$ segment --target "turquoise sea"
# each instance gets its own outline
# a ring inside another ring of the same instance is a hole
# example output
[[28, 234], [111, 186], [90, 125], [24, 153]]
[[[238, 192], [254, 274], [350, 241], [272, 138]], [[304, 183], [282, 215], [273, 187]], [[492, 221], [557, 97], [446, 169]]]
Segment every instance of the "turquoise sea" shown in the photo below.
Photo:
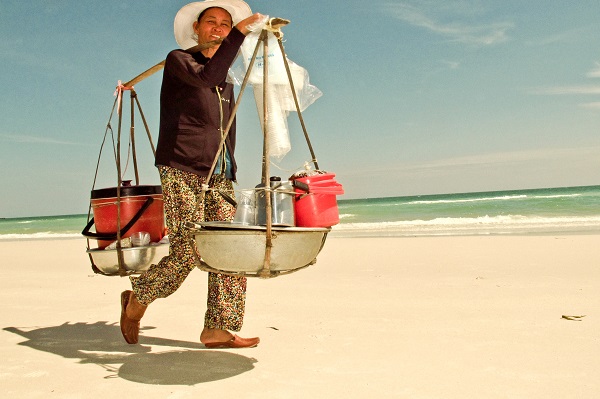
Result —
[[[600, 186], [573, 187], [520, 190], [395, 197], [346, 200], [341, 197], [338, 201], [340, 224], [334, 226], [332, 235], [343, 237], [374, 236], [424, 236], [509, 234], [600, 233]], [[81, 232], [87, 221], [87, 215], [76, 215], [48, 216], [0, 219], [0, 240], [81, 237]]]
[[338, 234], [357, 236], [426, 236], [451, 235], [520, 234], [577, 233], [600, 233], [600, 186], [573, 187], [519, 190], [399, 197], [340, 201], [339, 205], [341, 221]]

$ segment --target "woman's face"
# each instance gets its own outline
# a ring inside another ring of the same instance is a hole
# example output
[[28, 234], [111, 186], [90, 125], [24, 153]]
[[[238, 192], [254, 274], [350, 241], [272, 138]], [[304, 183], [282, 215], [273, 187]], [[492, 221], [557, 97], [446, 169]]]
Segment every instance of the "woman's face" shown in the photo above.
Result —
[[221, 8], [211, 8], [206, 10], [200, 21], [194, 23], [193, 27], [198, 37], [198, 44], [203, 44], [212, 41], [224, 38], [228, 35], [232, 28], [232, 19], [229, 13], [225, 10]]

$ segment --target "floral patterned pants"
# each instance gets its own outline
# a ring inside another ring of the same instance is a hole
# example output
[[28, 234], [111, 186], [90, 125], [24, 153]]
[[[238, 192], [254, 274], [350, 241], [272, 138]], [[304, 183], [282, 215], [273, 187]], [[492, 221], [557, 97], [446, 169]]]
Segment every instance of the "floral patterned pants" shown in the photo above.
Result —
[[[198, 207], [202, 185], [206, 183], [206, 178], [170, 167], [160, 166], [159, 171], [163, 194], [165, 212], [170, 244], [169, 255], [163, 258], [158, 264], [150, 266], [148, 270], [138, 277], [131, 277], [132, 288], [139, 302], [146, 305], [158, 298], [165, 298], [177, 290], [191, 271], [195, 268], [195, 246], [191, 243], [188, 231], [185, 227], [185, 221], [224, 221], [233, 219], [236, 209], [217, 192], [207, 191], [204, 200], [204, 207]], [[244, 315], [247, 278], [214, 273], [209, 273], [208, 282], [207, 310], [205, 316], [205, 327], [236, 331], [241, 329]], [[211, 178], [210, 187], [223, 190], [234, 197], [232, 182], [222, 175], [216, 175]]]

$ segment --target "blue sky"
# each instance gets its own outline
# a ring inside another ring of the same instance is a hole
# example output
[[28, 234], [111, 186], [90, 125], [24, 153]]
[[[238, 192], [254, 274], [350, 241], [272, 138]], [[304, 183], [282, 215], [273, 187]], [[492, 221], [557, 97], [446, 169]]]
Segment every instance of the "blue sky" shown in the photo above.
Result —
[[[309, 70], [311, 82], [324, 93], [303, 115], [321, 168], [335, 173], [347, 192], [343, 198], [358, 198], [600, 184], [600, 4], [596, 1], [389, 0], [363, 1], [282, 0], [249, 2], [254, 11], [292, 20], [284, 30], [288, 58]], [[187, 1], [81, 0], [51, 0], [0, 3], [0, 164], [2, 168], [0, 217], [86, 213], [97, 159], [114, 100], [113, 93], [118, 80], [127, 81], [163, 59], [175, 46], [172, 23], [175, 13]], [[243, 97], [238, 116], [239, 189], [255, 186], [260, 179], [261, 134], [252, 94]], [[273, 171], [286, 177], [310, 158], [295, 113], [289, 116], [292, 151]], [[135, 86], [156, 143], [160, 73]], [[141, 121], [135, 123], [142, 184], [159, 184]], [[116, 184], [116, 171], [107, 146], [101, 160], [97, 189]], [[130, 126], [127, 118], [122, 125], [126, 135]], [[113, 118], [111, 124], [116, 132], [117, 120]]]

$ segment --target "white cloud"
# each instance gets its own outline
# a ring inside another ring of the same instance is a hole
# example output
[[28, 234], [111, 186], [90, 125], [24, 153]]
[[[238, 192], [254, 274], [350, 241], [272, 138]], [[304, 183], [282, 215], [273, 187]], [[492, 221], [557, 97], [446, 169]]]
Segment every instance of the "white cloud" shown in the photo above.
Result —
[[416, 172], [441, 173], [445, 173], [454, 170], [479, 170], [490, 167], [497, 168], [507, 167], [509, 165], [519, 165], [542, 162], [543, 163], [549, 162], [553, 164], [557, 162], [571, 162], [592, 157], [596, 157], [600, 151], [600, 147], [584, 147], [582, 148], [553, 148], [528, 150], [496, 153], [480, 154], [469, 156], [445, 158], [431, 161], [429, 162], [402, 164], [392, 167], [388, 165], [372, 169], [370, 168], [362, 170], [356, 174], [367, 173], [367, 174], [380, 173], [406, 173], [411, 174]]
[[599, 153], [600, 148], [585, 148], [540, 149], [486, 154], [442, 159], [433, 162], [409, 166], [409, 169], [439, 169], [444, 170], [448, 168], [467, 167], [477, 167], [494, 166], [506, 164], [524, 163], [533, 161], [552, 160], [581, 157]]
[[[472, 9], [468, 12], [470, 4], [463, 2], [446, 3], [442, 7], [436, 2], [418, 1], [411, 5], [407, 2], [397, 3], [388, 3], [385, 7], [385, 11], [390, 13], [394, 17], [409, 24], [426, 29], [448, 38], [452, 41], [477, 45], [490, 45], [506, 41], [508, 37], [506, 32], [515, 26], [509, 22], [496, 22], [484, 24], [472, 20], [477, 18]], [[436, 18], [435, 14], [443, 14]], [[442, 18], [449, 21], [443, 23]]]
[[536, 89], [531, 92], [533, 94], [551, 95], [574, 94], [600, 94], [600, 86], [564, 86], [562, 87], [555, 87]]
[[58, 140], [52, 138], [31, 136], [25, 135], [18, 135], [0, 134], [0, 141], [17, 143], [38, 144], [47, 144], [70, 145], [81, 145], [80, 143]]
[[347, 193], [354, 198], [363, 198], [406, 195], [487, 191], [543, 187], [558, 187], [592, 185], [597, 183], [598, 173], [600, 166], [599, 156], [600, 146], [572, 148], [552, 148], [502, 152], [442, 158], [422, 162], [418, 161], [394, 164], [392, 160], [387, 164], [367, 168], [362, 163], [359, 169], [346, 171], [338, 174], [340, 182], [344, 184]]
[[596, 62], [596, 68], [587, 73], [587, 75], [585, 76], [593, 78], [600, 77], [600, 63]]
[[[541, 88], [531, 90], [529, 94], [542, 95], [596, 95], [600, 94], [600, 86], [596, 85], [574, 85], [570, 86], [564, 86]], [[600, 102], [590, 102], [579, 104], [580, 108], [596, 109], [600, 109]], [[586, 76], [591, 78], [600, 77], [600, 63], [596, 62], [596, 68], [588, 72]]]
[[447, 61], [445, 60], [441, 62], [448, 67], [450, 69], [458, 69], [460, 66], [461, 65], [460, 62], [454, 61]]
[[592, 34], [590, 31], [591, 27], [589, 26], [576, 27], [577, 28], [559, 32], [551, 34], [547, 36], [539, 38], [540, 37], [533, 38], [525, 42], [526, 45], [531, 46], [549, 46], [557, 44], [567, 45], [575, 43], [581, 40], [581, 37]]
[[588, 103], [584, 103], [580, 104], [580, 107], [584, 108], [593, 109], [600, 109], [600, 102], [592, 102]]

